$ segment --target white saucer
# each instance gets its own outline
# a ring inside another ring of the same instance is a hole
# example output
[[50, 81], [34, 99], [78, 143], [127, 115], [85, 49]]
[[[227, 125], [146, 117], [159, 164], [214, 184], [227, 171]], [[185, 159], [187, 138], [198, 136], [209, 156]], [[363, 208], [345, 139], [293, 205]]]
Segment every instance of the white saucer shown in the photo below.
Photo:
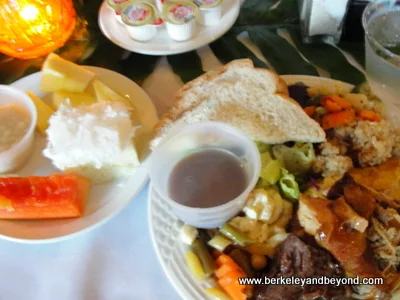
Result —
[[127, 50], [138, 53], [150, 55], [169, 55], [182, 53], [191, 51], [206, 45], [216, 40], [229, 30], [235, 22], [239, 14], [240, 4], [240, 0], [229, 0], [223, 2], [223, 15], [218, 25], [205, 27], [199, 24], [195, 37], [185, 42], [176, 42], [170, 38], [165, 28], [160, 28], [155, 38], [147, 42], [141, 42], [133, 40], [128, 34], [123, 25], [117, 21], [113, 9], [108, 6], [106, 2], [103, 3], [99, 11], [99, 15], [98, 20], [100, 28], [104, 35], [115, 44]]

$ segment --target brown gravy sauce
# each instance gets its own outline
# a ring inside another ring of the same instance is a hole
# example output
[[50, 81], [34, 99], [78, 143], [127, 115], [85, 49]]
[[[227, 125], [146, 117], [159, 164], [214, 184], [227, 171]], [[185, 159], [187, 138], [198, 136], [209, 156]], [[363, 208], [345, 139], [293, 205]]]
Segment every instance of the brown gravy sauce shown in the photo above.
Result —
[[245, 189], [247, 185], [246, 173], [239, 159], [227, 151], [215, 149], [201, 150], [190, 155], [179, 161], [172, 171], [168, 182], [169, 196], [176, 202], [187, 206], [199, 208], [208, 208], [224, 204], [240, 195]]

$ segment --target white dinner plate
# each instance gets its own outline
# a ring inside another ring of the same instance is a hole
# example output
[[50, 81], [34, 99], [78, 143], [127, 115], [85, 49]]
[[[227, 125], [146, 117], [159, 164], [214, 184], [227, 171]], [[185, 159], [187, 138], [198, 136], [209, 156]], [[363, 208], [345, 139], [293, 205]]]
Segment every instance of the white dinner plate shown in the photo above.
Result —
[[[142, 155], [142, 163], [131, 177], [123, 180], [92, 186], [87, 202], [83, 216], [79, 218], [52, 220], [34, 220], [30, 221], [0, 220], [0, 238], [25, 243], [41, 243], [61, 241], [83, 233], [104, 223], [123, 209], [136, 196], [148, 181], [148, 159], [149, 151], [146, 147], [149, 135], [158, 119], [156, 110], [149, 96], [137, 85], [129, 79], [115, 72], [105, 69], [87, 66], [87, 69], [95, 73], [97, 78], [104, 82], [116, 91], [123, 95], [127, 95], [135, 105], [142, 127], [138, 137], [143, 142]], [[37, 175], [45, 176], [54, 173], [59, 173], [52, 165], [50, 161], [41, 154], [47, 141], [36, 132], [34, 150], [30, 159], [17, 174], [22, 176]], [[29, 90], [41, 97], [46, 98], [46, 94], [39, 91], [41, 71], [23, 78], [11, 85], [23, 91]]]
[[[149, 190], [148, 203], [149, 207], [148, 214], [150, 230], [153, 244], [159, 260], [168, 278], [183, 299], [200, 300], [213, 299], [205, 293], [205, 288], [215, 286], [213, 280], [202, 282], [197, 281], [190, 272], [186, 264], [184, 256], [189, 247], [180, 240], [179, 233], [183, 223], [175, 217], [169, 205], [163, 201], [150, 185]], [[343, 90], [351, 91], [354, 86], [340, 81], [320, 77], [297, 75], [285, 75], [280, 77], [289, 85], [299, 82], [303, 82], [306, 85], [311, 87], [330, 86], [334, 85]]]
[[207, 45], [220, 37], [230, 29], [235, 22], [239, 14], [240, 4], [240, 0], [223, 1], [223, 14], [219, 24], [212, 26], [203, 26], [198, 23], [196, 35], [190, 40], [182, 42], [176, 42], [170, 38], [164, 26], [158, 30], [156, 37], [149, 41], [145, 42], [134, 41], [128, 34], [124, 26], [117, 21], [114, 10], [107, 5], [105, 0], [99, 11], [99, 15], [98, 20], [100, 28], [104, 35], [115, 44], [127, 50], [138, 53], [150, 55], [169, 55], [187, 52], [201, 47]]

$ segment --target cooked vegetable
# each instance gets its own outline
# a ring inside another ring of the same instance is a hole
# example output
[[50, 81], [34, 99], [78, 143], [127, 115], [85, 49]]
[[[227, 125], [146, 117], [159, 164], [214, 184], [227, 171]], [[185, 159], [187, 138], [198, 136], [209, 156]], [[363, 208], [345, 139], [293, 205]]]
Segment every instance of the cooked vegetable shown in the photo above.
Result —
[[285, 233], [277, 233], [270, 238], [267, 243], [267, 245], [271, 247], [271, 248], [275, 248], [281, 243], [288, 237], [288, 233], [284, 232]]
[[271, 231], [272, 232], [277, 233], [276, 228], [286, 228], [286, 227], [292, 218], [293, 210], [293, 205], [288, 201], [283, 201], [283, 208], [282, 215], [279, 217], [277, 221], [272, 224], [270, 229]]
[[326, 130], [350, 123], [351, 122], [355, 120], [355, 111], [352, 109], [347, 109], [349, 110], [344, 110], [339, 112], [326, 114], [322, 118], [322, 125], [321, 123], [322, 128]]
[[275, 253], [275, 249], [266, 244], [256, 243], [253, 244], [245, 247], [241, 247], [241, 249], [252, 254], [255, 254], [267, 256], [271, 256]]
[[330, 96], [326, 96], [321, 99], [321, 105], [323, 105], [326, 110], [330, 112], [338, 112], [347, 109], [351, 109], [352, 107], [351, 103], [345, 99], [337, 95], [334, 95]]
[[50, 118], [54, 112], [55, 111], [32, 92], [28, 91], [26, 93], [32, 100], [36, 108], [37, 112], [37, 117], [36, 128], [39, 133], [43, 136], [47, 135], [45, 134], [46, 131], [48, 127]]
[[374, 122], [378, 122], [381, 120], [381, 116], [377, 113], [373, 111], [363, 109], [359, 111], [357, 113], [360, 118], [364, 120]]
[[254, 242], [263, 243], [267, 242], [270, 235], [268, 225], [266, 222], [261, 221], [247, 217], [238, 216], [229, 221], [229, 224], [247, 237]]
[[248, 298], [245, 293], [246, 285], [239, 285], [239, 278], [247, 277], [245, 273], [235, 261], [226, 254], [221, 254], [216, 261], [218, 268], [215, 274], [218, 279], [218, 283], [226, 292], [233, 300], [244, 300]]
[[286, 199], [292, 202], [296, 202], [299, 198], [300, 196], [300, 192], [299, 187], [293, 175], [288, 173], [287, 170], [283, 169], [282, 174], [283, 172], [283, 175], [279, 181], [279, 186], [284, 197]]
[[204, 280], [205, 276], [204, 270], [202, 266], [201, 262], [198, 256], [191, 251], [188, 251], [185, 256], [185, 259], [188, 267], [190, 271], [196, 279], [200, 281], [203, 280]]
[[280, 177], [280, 173], [281, 163], [277, 160], [270, 160], [270, 161], [263, 163], [262, 164], [260, 175], [263, 181], [263, 184], [271, 185], [276, 184]]
[[236, 248], [229, 254], [233, 259], [242, 269], [246, 274], [247, 276], [252, 277], [254, 276], [254, 272], [250, 264], [250, 260], [248, 255], [242, 250]]
[[297, 84], [290, 85], [289, 84], [288, 89], [290, 97], [297, 101], [302, 107], [305, 107], [306, 106], [309, 99], [309, 96], [307, 91], [308, 87], [302, 83], [295, 83]]
[[216, 269], [216, 265], [206, 246], [204, 241], [200, 239], [196, 239], [192, 244], [192, 248], [193, 252], [197, 255], [201, 262], [205, 275], [208, 276], [213, 275]]
[[251, 244], [255, 242], [252, 240], [229, 224], [225, 223], [220, 229], [221, 234], [222, 234], [230, 239], [235, 243], [241, 246], [246, 246]]
[[304, 108], [305, 113], [310, 117], [312, 117], [316, 109], [316, 106], [308, 106]]
[[254, 269], [258, 271], [259, 271], [265, 268], [267, 264], [267, 259], [264, 255], [252, 254], [251, 257], [251, 264]]
[[232, 241], [227, 239], [224, 237], [220, 235], [215, 235], [208, 243], [208, 245], [219, 251], [223, 252], [228, 246], [232, 244]]
[[285, 169], [287, 169], [291, 174], [298, 175], [306, 173], [310, 169], [315, 158], [315, 154], [313, 146], [311, 143], [305, 143], [297, 142], [294, 146], [290, 147], [283, 145], [277, 145], [272, 148], [272, 152], [275, 158], [279, 160]]
[[256, 145], [260, 153], [262, 153], [269, 152], [271, 148], [271, 145], [260, 142], [255, 142]]
[[216, 300], [231, 300], [231, 299], [226, 293], [221, 290], [217, 288], [207, 288], [206, 291], [207, 295], [208, 294]]
[[[256, 189], [252, 191], [248, 197], [247, 201], [245, 205], [242, 210], [248, 218], [262, 221], [268, 224], [274, 223], [278, 219], [282, 213], [283, 205], [283, 200], [280, 194], [277, 190], [271, 188], [269, 189]], [[247, 231], [244, 227], [244, 231], [240, 229], [242, 228], [238, 228], [240, 231], [245, 233]], [[258, 226], [257, 231], [264, 230]], [[259, 238], [257, 240], [261, 242]], [[251, 239], [253, 237], [250, 235]]]
[[198, 235], [198, 231], [195, 227], [185, 224], [184, 224], [181, 229], [180, 232], [180, 236], [182, 241], [187, 244], [190, 245], [191, 245]]
[[0, 178], [0, 219], [49, 219], [79, 217], [83, 214], [86, 199], [88, 195], [90, 186], [90, 181], [82, 177], [75, 175], [65, 175], [56, 174], [46, 177], [33, 176], [29, 177], [8, 177]]

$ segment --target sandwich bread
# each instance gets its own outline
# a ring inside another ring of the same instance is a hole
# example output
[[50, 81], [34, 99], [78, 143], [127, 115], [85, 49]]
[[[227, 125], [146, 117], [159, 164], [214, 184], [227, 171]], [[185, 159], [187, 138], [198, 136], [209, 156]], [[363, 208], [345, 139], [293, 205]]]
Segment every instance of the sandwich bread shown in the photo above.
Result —
[[150, 143], [150, 147], [154, 149], [176, 124], [190, 124], [203, 121], [218, 121], [227, 123], [247, 133], [253, 140], [269, 144], [277, 144], [292, 141], [296, 141], [317, 143], [325, 140], [325, 133], [318, 123], [308, 117], [299, 104], [289, 97], [286, 84], [278, 75], [268, 70], [255, 68], [251, 60], [247, 59], [233, 61], [219, 69], [211, 71], [188, 83], [178, 92], [173, 107], [164, 115], [156, 126], [154, 136]]

